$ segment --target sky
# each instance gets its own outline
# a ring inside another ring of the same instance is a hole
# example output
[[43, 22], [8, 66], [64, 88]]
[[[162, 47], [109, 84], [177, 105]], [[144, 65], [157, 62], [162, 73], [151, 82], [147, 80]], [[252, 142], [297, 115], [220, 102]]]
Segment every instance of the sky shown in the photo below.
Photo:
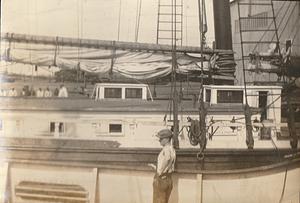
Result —
[[[80, 38], [107, 40], [118, 40], [118, 26], [120, 24], [119, 41], [135, 41], [136, 19], [138, 6], [137, 5], [138, 0], [1, 0], [2, 16], [1, 21], [1, 32], [7, 32], [36, 35], [41, 35]], [[141, 14], [138, 38], [138, 42], [151, 43], [156, 43], [157, 27], [158, 0], [141, 0]], [[183, 0], [183, 45], [194, 46], [200, 46], [199, 39], [198, 4], [198, 0]], [[206, 34], [207, 42], [210, 45], [214, 39], [214, 34], [212, 0], [206, 0], [208, 27], [208, 33]], [[119, 7], [121, 11], [120, 20], [119, 22]], [[172, 0], [161, 0], [163, 2]]]

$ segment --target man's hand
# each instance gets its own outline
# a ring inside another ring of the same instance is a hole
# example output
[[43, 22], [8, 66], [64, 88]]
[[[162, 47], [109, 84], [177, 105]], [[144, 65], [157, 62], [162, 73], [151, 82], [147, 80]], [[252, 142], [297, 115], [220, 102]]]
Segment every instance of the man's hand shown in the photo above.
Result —
[[156, 170], [156, 166], [154, 164], [150, 163], [148, 164], [147, 165], [151, 167], [155, 170]]

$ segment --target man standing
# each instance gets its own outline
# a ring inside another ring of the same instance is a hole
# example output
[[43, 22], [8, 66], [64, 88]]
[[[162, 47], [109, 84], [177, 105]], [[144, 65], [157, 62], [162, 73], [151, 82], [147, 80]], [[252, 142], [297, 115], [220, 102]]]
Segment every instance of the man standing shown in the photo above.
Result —
[[44, 92], [44, 97], [52, 97], [52, 93], [49, 88], [48, 86]]
[[44, 90], [43, 92], [42, 88], [39, 88], [36, 93], [36, 97], [44, 97]]
[[164, 130], [159, 131], [157, 135], [156, 135], [159, 139], [160, 143], [163, 147], [158, 157], [157, 161], [157, 165], [156, 167], [152, 164], [148, 164], [155, 169], [156, 169], [156, 173], [154, 177], [153, 186], [153, 203], [167, 203], [169, 199], [172, 189], [173, 185], [172, 180], [172, 173], [174, 172], [174, 168], [176, 156], [176, 153], [171, 143], [171, 139], [173, 134], [171, 130], [167, 129], [162, 129]]
[[60, 87], [58, 95], [58, 97], [68, 97], [68, 92], [66, 87], [62, 84]]

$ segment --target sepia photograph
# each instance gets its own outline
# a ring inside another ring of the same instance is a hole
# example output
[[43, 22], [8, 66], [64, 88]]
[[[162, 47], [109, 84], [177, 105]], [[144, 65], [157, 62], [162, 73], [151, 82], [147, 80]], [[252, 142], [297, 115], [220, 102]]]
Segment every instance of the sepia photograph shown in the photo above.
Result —
[[1, 0], [0, 49], [0, 203], [300, 203], [300, 0]]

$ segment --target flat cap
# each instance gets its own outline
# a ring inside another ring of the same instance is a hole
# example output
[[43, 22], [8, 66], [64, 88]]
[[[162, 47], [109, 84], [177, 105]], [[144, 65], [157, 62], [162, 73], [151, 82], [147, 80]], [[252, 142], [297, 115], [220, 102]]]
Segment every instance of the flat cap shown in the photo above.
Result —
[[164, 138], [171, 138], [173, 134], [171, 130], [167, 129], [163, 129], [159, 131], [156, 136], [161, 139]]

